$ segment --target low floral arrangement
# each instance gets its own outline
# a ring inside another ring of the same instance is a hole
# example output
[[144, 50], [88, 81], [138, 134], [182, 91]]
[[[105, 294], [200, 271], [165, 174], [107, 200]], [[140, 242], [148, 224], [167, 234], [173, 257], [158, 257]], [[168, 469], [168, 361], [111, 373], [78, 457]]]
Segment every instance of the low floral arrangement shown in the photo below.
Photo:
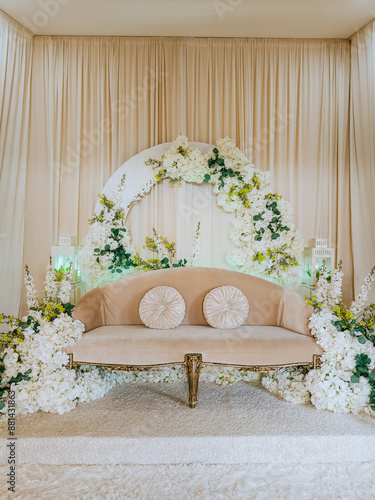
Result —
[[340, 264], [330, 277], [325, 269], [321, 271], [315, 295], [307, 302], [314, 310], [310, 317], [309, 326], [317, 342], [324, 350], [321, 367], [315, 370], [285, 368], [264, 376], [262, 382], [267, 389], [289, 401], [296, 403], [304, 403], [311, 401], [319, 409], [326, 409], [336, 412], [357, 414], [363, 411], [375, 417], [375, 336], [374, 332], [375, 312], [375, 304], [366, 305], [369, 290], [374, 279], [375, 267], [367, 276], [359, 294], [348, 309], [341, 301], [343, 272]]
[[[298, 273], [298, 264], [297, 260], [303, 249], [302, 235], [295, 229], [291, 205], [280, 196], [270, 190], [270, 173], [256, 169], [229, 138], [220, 139], [217, 145], [204, 154], [197, 148], [189, 146], [187, 137], [179, 136], [160, 160], [150, 159], [145, 163], [155, 169], [155, 175], [132, 200], [129, 207], [141, 199], [157, 183], [168, 177], [171, 183], [179, 182], [211, 183], [219, 203], [226, 211], [236, 213], [230, 237], [234, 247], [227, 257], [228, 263], [236, 270], [258, 276], [284, 285], [294, 281]], [[125, 183], [124, 177], [113, 202], [101, 194], [100, 200], [104, 208], [89, 221], [92, 225], [80, 254], [80, 267], [86, 281], [93, 287], [115, 279], [136, 269], [160, 269], [159, 264], [155, 267], [144, 265], [132, 244], [130, 234], [124, 223], [124, 212], [121, 206], [121, 193]], [[193, 244], [195, 250], [193, 254], [197, 254], [197, 236]], [[191, 260], [187, 259], [187, 265], [192, 265]]]

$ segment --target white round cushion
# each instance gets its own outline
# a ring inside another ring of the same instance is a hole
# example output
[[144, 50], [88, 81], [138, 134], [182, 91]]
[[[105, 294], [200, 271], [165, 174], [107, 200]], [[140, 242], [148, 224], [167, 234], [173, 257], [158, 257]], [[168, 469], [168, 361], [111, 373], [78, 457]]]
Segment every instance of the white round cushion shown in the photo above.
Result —
[[151, 289], [145, 294], [140, 303], [139, 308], [139, 313], [142, 323], [149, 328], [158, 329], [171, 329], [177, 327], [184, 319], [186, 308], [185, 302], [181, 294], [174, 288], [167, 286], [159, 286]]
[[222, 286], [212, 290], [206, 294], [203, 304], [203, 311], [205, 319], [210, 326], [220, 329], [231, 329], [240, 326], [246, 321], [249, 310], [249, 304], [247, 299], [243, 293], [238, 288], [231, 286]]

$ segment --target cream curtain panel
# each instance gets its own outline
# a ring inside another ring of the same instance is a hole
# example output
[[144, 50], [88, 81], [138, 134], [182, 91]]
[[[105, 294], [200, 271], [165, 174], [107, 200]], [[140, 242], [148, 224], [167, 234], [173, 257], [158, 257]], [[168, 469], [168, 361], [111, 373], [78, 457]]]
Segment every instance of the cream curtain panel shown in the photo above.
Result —
[[10, 314], [17, 314], [20, 306], [23, 272], [24, 215], [25, 201], [26, 169], [29, 122], [30, 89], [32, 54], [32, 34], [0, 10], [0, 281], [0, 311]]
[[[52, 244], [56, 243], [59, 235], [77, 235], [81, 244], [89, 228], [87, 221], [93, 211], [98, 194], [112, 173], [131, 156], [155, 144], [172, 140], [181, 132], [192, 140], [211, 143], [228, 134], [243, 150], [258, 168], [272, 172], [274, 189], [293, 203], [296, 225], [302, 230], [306, 241], [314, 237], [327, 238], [345, 264], [347, 297], [352, 293], [352, 268], [349, 187], [349, 114], [350, 42], [333, 40], [291, 40], [81, 37], [34, 37], [34, 46], [31, 120], [26, 211], [25, 260], [41, 280]], [[149, 232], [142, 217], [132, 228], [135, 239], [142, 239]]]
[[[351, 58], [352, 62], [351, 83], [351, 153], [350, 157], [351, 169], [350, 181], [351, 189], [352, 241], [354, 261], [356, 266], [355, 281], [356, 293], [361, 288], [363, 278], [375, 264], [375, 20], [353, 36], [351, 43]], [[375, 303], [375, 293], [373, 289], [370, 299]]]

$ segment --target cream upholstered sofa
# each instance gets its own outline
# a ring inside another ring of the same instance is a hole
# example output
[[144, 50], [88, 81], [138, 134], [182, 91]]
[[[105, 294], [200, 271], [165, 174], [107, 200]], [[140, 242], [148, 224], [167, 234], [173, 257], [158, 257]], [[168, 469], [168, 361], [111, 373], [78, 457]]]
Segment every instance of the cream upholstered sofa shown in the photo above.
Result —
[[[309, 312], [302, 297], [297, 293], [256, 277], [233, 271], [211, 268], [175, 268], [134, 274], [90, 291], [79, 300], [74, 309], [74, 318], [82, 321], [85, 326], [85, 332], [81, 340], [68, 350], [71, 367], [86, 364], [103, 366], [115, 370], [143, 370], [153, 366], [173, 364], [182, 364], [187, 368], [190, 407], [196, 407], [200, 366], [211, 364], [231, 365], [243, 370], [266, 371], [285, 366], [306, 365], [315, 366], [322, 352], [307, 327]], [[139, 314], [139, 304], [145, 294], [152, 288], [161, 285], [173, 287], [180, 292], [186, 303], [186, 313], [182, 322], [177, 328], [166, 330], [149, 329], [142, 324]], [[202, 306], [205, 295], [213, 289], [225, 285], [231, 285], [241, 290], [249, 302], [249, 313], [244, 325], [234, 329], [215, 329], [208, 325], [205, 319]]]

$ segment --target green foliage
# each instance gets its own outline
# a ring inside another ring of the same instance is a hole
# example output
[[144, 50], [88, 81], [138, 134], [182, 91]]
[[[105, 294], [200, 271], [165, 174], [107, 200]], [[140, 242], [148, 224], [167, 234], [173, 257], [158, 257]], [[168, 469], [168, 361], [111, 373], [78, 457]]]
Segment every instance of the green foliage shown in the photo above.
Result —
[[355, 323], [352, 327], [350, 333], [354, 337], [356, 337], [361, 344], [365, 344], [368, 340], [375, 346], [374, 324], [375, 322], [375, 304], [371, 304], [365, 308], [361, 317]]
[[57, 269], [55, 267], [54, 271], [55, 275], [55, 281], [58, 282], [62, 282], [64, 278], [64, 277], [69, 270], [70, 268], [70, 266], [66, 266], [62, 265]]
[[0, 334], [0, 347], [3, 349], [16, 342], [22, 342], [24, 339], [24, 330], [30, 326], [34, 321], [32, 317], [28, 315], [27, 321], [25, 322], [18, 318], [14, 318], [13, 316], [9, 316], [1, 314], [0, 317], [0, 324], [5, 324], [9, 325], [9, 332]]
[[149, 165], [154, 169], [152, 170], [157, 170], [157, 173], [153, 176], [158, 180], [156, 181], [160, 181], [165, 178], [167, 173], [165, 169], [162, 168], [163, 161], [164, 157], [164, 154], [161, 159], [162, 160], [158, 160], [150, 158], [146, 161], [145, 160], [145, 165]]
[[141, 263], [141, 269], [145, 271], [155, 270], [180, 267], [186, 267], [187, 261], [186, 259], [181, 259], [177, 262], [176, 263], [172, 263], [170, 259], [166, 257], [162, 258], [164, 259], [150, 259], [146, 261], [142, 260]]
[[127, 228], [121, 227], [117, 227], [115, 228], [111, 228], [111, 234], [108, 238], [113, 240], [118, 244], [112, 251], [109, 244], [105, 245], [104, 249], [96, 248], [94, 250], [94, 254], [96, 257], [96, 261], [100, 264], [100, 257], [110, 253], [112, 264], [108, 269], [111, 270], [112, 274], [116, 273], [120, 273], [133, 267], [137, 267], [137, 263], [132, 257], [130, 253], [127, 253], [121, 243]]
[[[218, 149], [214, 147], [213, 152], [216, 158], [210, 158], [208, 161], [208, 165], [211, 170], [212, 168], [212, 175], [219, 174], [218, 181], [218, 189], [223, 189], [225, 184], [223, 179], [229, 178], [238, 177], [236, 178], [242, 182], [243, 178], [240, 171], [235, 171], [231, 168], [226, 168], [224, 158], [220, 158]], [[211, 178], [211, 174], [206, 174], [204, 178], [204, 182], [209, 182]]]
[[[316, 271], [316, 282], [318, 282], [320, 278], [323, 268], [323, 266], [320, 266]], [[331, 271], [327, 271], [327, 278], [326, 276], [327, 282], [331, 282]], [[312, 275], [310, 267], [307, 267], [306, 272], [307, 275], [311, 278]]]
[[164, 249], [171, 258], [175, 256], [176, 251], [175, 246], [175, 242], [170, 243], [167, 238], [158, 235], [154, 227], [153, 230], [154, 238], [146, 237], [145, 243], [146, 243], [144, 248], [147, 248], [153, 252], [156, 252], [157, 254], [161, 253]]
[[146, 237], [146, 243], [145, 247], [158, 254], [167, 253], [169, 257], [164, 257], [161, 259], [156, 258], [144, 260], [137, 255], [132, 256], [122, 245], [122, 240], [126, 231], [124, 227], [111, 228], [111, 234], [109, 238], [116, 241], [117, 245], [115, 249], [111, 250], [111, 246], [107, 243], [103, 249], [97, 248], [93, 249], [96, 260], [100, 265], [100, 257], [110, 254], [112, 264], [108, 268], [112, 274], [116, 273], [121, 274], [125, 270], [132, 268], [137, 268], [145, 271], [154, 270], [165, 269], [173, 267], [185, 267], [187, 263], [187, 259], [181, 259], [176, 262], [171, 262], [176, 252], [174, 243], [170, 243], [166, 238], [158, 236], [154, 228], [154, 238]]
[[278, 202], [280, 198], [277, 194], [269, 194], [267, 196], [268, 202], [267, 200], [266, 208], [272, 212], [273, 216], [270, 222], [267, 227], [271, 233], [271, 239], [274, 240], [278, 239], [280, 237], [280, 233], [290, 231], [290, 228], [287, 226], [283, 226], [281, 213], [278, 208]]
[[375, 320], [375, 305], [371, 304], [365, 308], [362, 315], [357, 319], [350, 310], [345, 308], [344, 304], [334, 307], [335, 314], [338, 319], [331, 322], [339, 332], [348, 331], [352, 337], [358, 338], [359, 343], [364, 344], [369, 341], [375, 346], [374, 324]]
[[124, 212], [121, 208], [113, 210], [115, 203], [114, 201], [110, 200], [102, 193], [99, 197], [99, 203], [104, 206], [99, 215], [95, 214], [89, 221], [91, 225], [96, 222], [103, 222], [104, 218], [105, 212], [113, 212], [113, 218], [114, 224], [118, 225], [122, 221], [124, 220]]
[[371, 391], [370, 396], [369, 403], [372, 410], [375, 411], [375, 371], [369, 371], [369, 366], [371, 363], [371, 359], [366, 354], [362, 353], [355, 356], [356, 363], [356, 367], [351, 378], [351, 383], [357, 383], [360, 381], [360, 377], [363, 377], [367, 379], [371, 387]]
[[4, 386], [3, 375], [5, 370], [4, 359], [7, 353], [4, 353], [2, 357], [0, 357], [0, 412], [5, 406], [5, 397], [6, 393], [8, 393], [11, 388], [11, 384], [17, 384], [23, 380], [27, 381], [31, 380], [30, 374], [32, 370], [30, 369], [23, 373], [19, 372], [16, 377], [11, 377]]
[[[139, 267], [144, 271], [164, 269], [175, 267], [185, 267], [187, 263], [187, 259], [181, 259], [175, 263], [171, 261], [175, 255], [176, 251], [174, 242], [170, 243], [167, 238], [158, 235], [155, 229], [153, 229], [154, 238], [146, 237], [146, 244], [144, 248], [147, 248], [158, 255], [162, 256], [162, 259], [156, 258], [150, 259], [146, 261], [141, 259], [139, 262]], [[166, 253], [169, 256], [165, 256]]]
[[[270, 223], [267, 225], [267, 229], [271, 232], [271, 239], [276, 240], [280, 237], [280, 233], [290, 231], [290, 228], [287, 226], [283, 226], [281, 221], [282, 219], [281, 213], [278, 209], [277, 201], [281, 198], [276, 194], [269, 194], [266, 196], [267, 200], [266, 206], [267, 210], [271, 211], [273, 216]], [[263, 226], [260, 229], [256, 231], [255, 241], [262, 241], [265, 230]], [[253, 216], [253, 221], [256, 222], [260, 221], [264, 221], [265, 210], [259, 214]]]
[[[71, 267], [71, 263], [70, 265], [65, 265], [67, 266], [61, 265], [57, 270], [56, 268], [54, 269], [55, 279], [56, 282], [62, 282], [66, 274], [70, 271]], [[79, 281], [79, 277], [80, 278], [77, 270], [75, 270], [75, 275], [74, 277], [75, 281]]]
[[[228, 195], [229, 199], [233, 200], [234, 195], [235, 196], [240, 199], [240, 200], [245, 207], [249, 207], [250, 205], [250, 194], [254, 188], [254, 184], [244, 183], [243, 183], [239, 186], [233, 184], [230, 188]], [[255, 176], [254, 174], [253, 181], [254, 183], [254, 178]]]

